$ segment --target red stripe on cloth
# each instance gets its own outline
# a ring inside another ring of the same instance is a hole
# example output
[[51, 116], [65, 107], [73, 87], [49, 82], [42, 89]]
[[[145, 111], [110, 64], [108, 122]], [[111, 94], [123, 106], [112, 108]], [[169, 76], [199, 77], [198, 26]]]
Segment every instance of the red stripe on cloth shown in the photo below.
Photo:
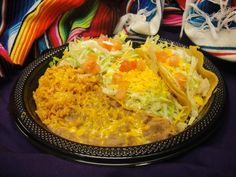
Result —
[[12, 62], [8, 53], [8, 51], [6, 51], [4, 47], [3, 47], [1, 43], [0, 44], [0, 57], [1, 55], [4, 59], [6, 61], [10, 63], [12, 63]]
[[164, 25], [176, 26], [180, 26], [182, 23], [182, 15], [176, 14], [167, 14], [165, 15], [164, 16], [162, 22]]
[[100, 1], [100, 5], [99, 6], [96, 14], [91, 24], [90, 28], [87, 28], [89, 29], [81, 34], [81, 35], [85, 37], [89, 36], [92, 37], [97, 37], [101, 35], [101, 34], [108, 35], [112, 35], [113, 33], [114, 28], [118, 21], [120, 16], [120, 11], [118, 7], [117, 9], [117, 5], [116, 3], [112, 4], [110, 3], [106, 3], [106, 1]]
[[236, 0], [232, 0], [232, 4], [230, 4], [234, 7], [236, 7]]
[[126, 13], [130, 13], [130, 10], [135, 0], [131, 0], [127, 3], [126, 12]]
[[225, 56], [230, 55], [228, 56], [235, 55], [236, 55], [236, 53], [234, 52], [224, 52], [220, 53], [212, 52], [207, 52], [210, 54], [214, 56]]
[[176, 0], [176, 1], [181, 8], [184, 9], [185, 9], [185, 6], [186, 0]]
[[67, 38], [67, 42], [70, 42], [74, 40], [79, 36], [81, 36], [79, 35], [87, 29], [84, 28], [77, 28], [72, 31], [71, 32], [69, 35], [68, 40]]
[[61, 40], [59, 32], [59, 28], [58, 25], [59, 27], [59, 22], [61, 17], [59, 17], [53, 24], [50, 28], [48, 32], [48, 36], [49, 40], [50, 41], [52, 46], [55, 47], [57, 47], [61, 45], [62, 44], [62, 40]]

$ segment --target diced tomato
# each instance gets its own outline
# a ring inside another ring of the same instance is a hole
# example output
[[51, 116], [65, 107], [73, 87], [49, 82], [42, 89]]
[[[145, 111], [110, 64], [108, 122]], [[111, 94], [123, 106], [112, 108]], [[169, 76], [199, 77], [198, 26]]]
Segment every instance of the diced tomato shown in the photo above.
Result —
[[173, 56], [168, 57], [167, 62], [169, 66], [178, 67], [179, 65], [180, 60], [178, 56], [176, 55], [171, 55]]
[[127, 89], [130, 83], [130, 82], [125, 80], [121, 80], [121, 82], [120, 80], [118, 84], [119, 88], [123, 89]]
[[85, 36], [87, 37], [82, 37], [82, 40], [85, 41], [89, 40], [90, 38], [90, 36]]
[[116, 50], [120, 50], [122, 49], [122, 45], [121, 41], [120, 41], [117, 39], [111, 39], [104, 35], [101, 35], [97, 40], [97, 41], [99, 44], [101, 46], [109, 51]]
[[112, 79], [113, 83], [115, 83], [116, 84], [122, 81], [122, 77], [124, 76], [120, 75], [122, 74], [117, 73], [113, 74], [113, 81]]
[[122, 62], [119, 69], [121, 72], [128, 72], [129, 71], [137, 68], [137, 64], [138, 65], [136, 60], [132, 61], [128, 61], [126, 60]]
[[109, 42], [109, 38], [108, 37], [104, 35], [100, 35], [100, 37], [96, 39], [96, 40], [100, 46], [103, 46], [101, 47], [105, 48], [110, 51], [112, 47], [112, 44], [108, 43]]
[[116, 95], [115, 94], [116, 99], [121, 100], [123, 100], [124, 99], [126, 95], [127, 89], [130, 83], [129, 81], [123, 80], [123, 78], [122, 74], [118, 73], [115, 73], [113, 76], [113, 82], [118, 85], [118, 89]]
[[121, 41], [120, 41], [116, 39], [111, 39], [111, 41], [113, 45], [112, 50], [121, 50], [122, 49], [122, 45]]
[[101, 41], [103, 42], [99, 43], [101, 46], [109, 51], [111, 51], [113, 47], [113, 44], [109, 41]]
[[187, 79], [187, 78], [184, 74], [180, 73], [175, 73], [175, 78], [179, 84], [180, 86], [184, 87], [186, 85]]
[[115, 73], [113, 76], [113, 83], [118, 85], [118, 90], [127, 90], [128, 87], [130, 83], [129, 81], [123, 80], [123, 76], [119, 73]]
[[109, 38], [106, 36], [102, 34], [101, 34], [98, 39], [100, 41], [107, 41]]
[[155, 54], [156, 54], [156, 59], [159, 61], [165, 63], [163, 62], [167, 62], [166, 61], [169, 56], [165, 51], [157, 50]]
[[155, 55], [156, 53], [156, 59], [161, 62], [163, 63], [167, 63], [170, 66], [175, 67], [179, 66], [179, 62], [180, 62], [179, 56], [178, 56], [174, 54], [173, 54], [172, 50], [168, 49], [164, 49], [164, 50], [157, 49]]
[[127, 93], [126, 89], [121, 88], [119, 89], [118, 89], [116, 94], [115, 97], [116, 99], [120, 100], [124, 100], [126, 96], [126, 91]]
[[97, 74], [99, 73], [100, 69], [99, 65], [96, 63], [97, 56], [94, 54], [90, 54], [87, 56], [87, 60], [82, 66], [82, 68], [86, 73]]
[[97, 58], [97, 55], [95, 53], [91, 53], [87, 55], [87, 59], [90, 60], [95, 60], [96, 62]]

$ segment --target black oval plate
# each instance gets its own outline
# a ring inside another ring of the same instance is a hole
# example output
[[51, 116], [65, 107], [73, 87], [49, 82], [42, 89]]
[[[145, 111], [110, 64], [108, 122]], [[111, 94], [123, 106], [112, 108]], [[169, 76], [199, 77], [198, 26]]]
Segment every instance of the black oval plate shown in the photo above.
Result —
[[[50, 62], [54, 56], [61, 57], [66, 46], [67, 45], [54, 49], [53, 49], [34, 61], [26, 67], [16, 83], [11, 100], [11, 105], [14, 115], [16, 124], [24, 135], [29, 138], [29, 140], [39, 146], [39, 147], [56, 155], [71, 160], [93, 164], [120, 166], [135, 165], [145, 165], [154, 162], [169, 159], [194, 147], [207, 138], [214, 130], [221, 119], [221, 115], [226, 97], [226, 90], [223, 79], [217, 68], [213, 65], [211, 61], [205, 58], [204, 67], [214, 72], [219, 77], [219, 82], [210, 100], [201, 113], [198, 120], [193, 125], [182, 132], [165, 140], [143, 145], [130, 147], [100, 147], [82, 144], [70, 141], [56, 135], [48, 130], [42, 123], [35, 112], [35, 103], [33, 99], [32, 93], [38, 86], [38, 80], [44, 73]], [[144, 38], [136, 37], [138, 38], [131, 38], [135, 46], [136, 46], [143, 42]], [[184, 45], [173, 42], [174, 44], [183, 46]]]

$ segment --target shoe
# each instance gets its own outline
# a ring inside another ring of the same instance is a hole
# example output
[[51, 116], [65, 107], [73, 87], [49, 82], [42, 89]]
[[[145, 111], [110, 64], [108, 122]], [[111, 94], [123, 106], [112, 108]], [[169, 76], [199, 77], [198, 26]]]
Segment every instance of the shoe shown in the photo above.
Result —
[[231, 1], [225, 0], [226, 1], [220, 0], [187, 0], [186, 3], [185, 10], [183, 16], [183, 21], [182, 28], [180, 36], [182, 36], [184, 31], [187, 36], [192, 40], [192, 42], [201, 47], [201, 49], [218, 58], [229, 61], [236, 62], [236, 7], [231, 7]]
[[120, 19], [114, 31], [114, 35], [123, 30], [128, 34], [134, 34], [151, 35], [155, 35], [159, 32], [160, 24], [162, 19], [162, 15], [164, 7], [164, 0], [129, 0], [127, 3], [125, 13]]

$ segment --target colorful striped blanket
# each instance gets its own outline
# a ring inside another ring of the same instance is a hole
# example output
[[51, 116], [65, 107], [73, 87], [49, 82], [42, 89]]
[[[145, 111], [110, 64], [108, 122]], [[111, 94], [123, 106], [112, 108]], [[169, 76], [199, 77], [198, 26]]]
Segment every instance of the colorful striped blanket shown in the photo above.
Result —
[[97, 0], [16, 0], [1, 0], [0, 3], [1, 7], [0, 30], [0, 56], [12, 64], [23, 65], [24, 62], [34, 43], [40, 52], [53, 47], [57, 47], [73, 39], [78, 36], [90, 36], [94, 37], [103, 34], [111, 34], [120, 16], [120, 10], [116, 7], [120, 4], [118, 0], [114, 1], [104, 0], [99, 1]]

